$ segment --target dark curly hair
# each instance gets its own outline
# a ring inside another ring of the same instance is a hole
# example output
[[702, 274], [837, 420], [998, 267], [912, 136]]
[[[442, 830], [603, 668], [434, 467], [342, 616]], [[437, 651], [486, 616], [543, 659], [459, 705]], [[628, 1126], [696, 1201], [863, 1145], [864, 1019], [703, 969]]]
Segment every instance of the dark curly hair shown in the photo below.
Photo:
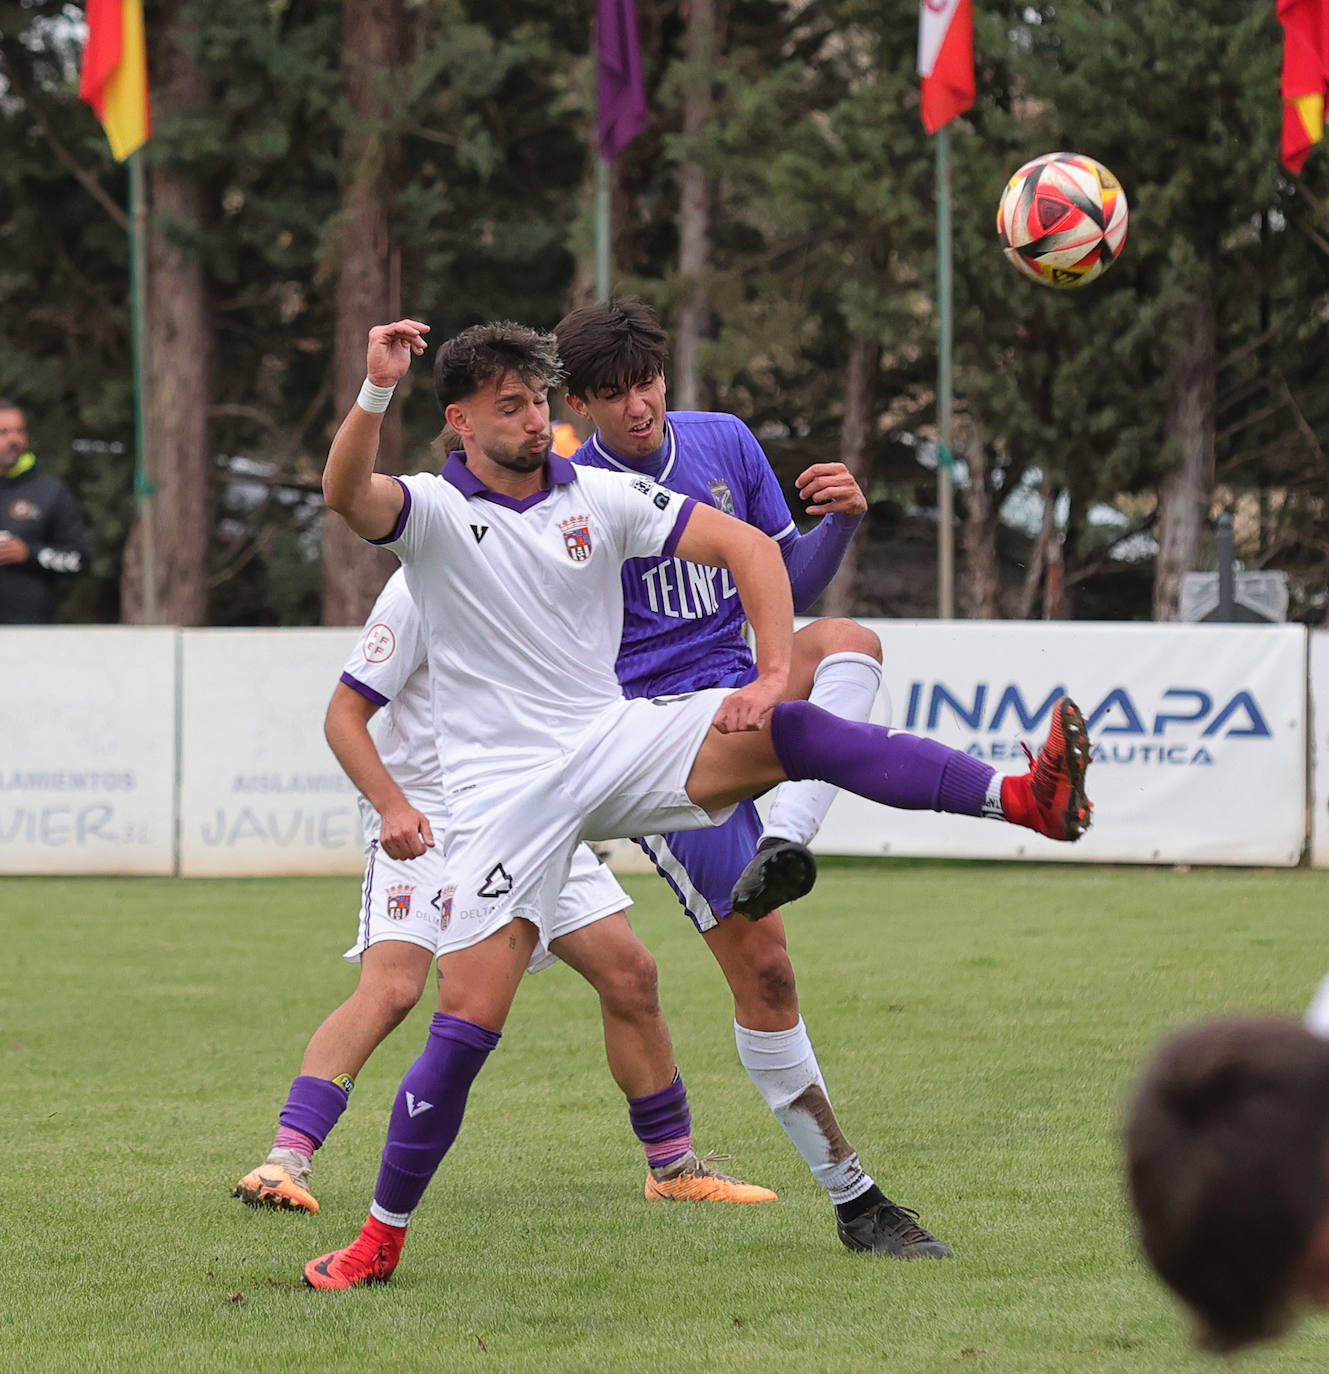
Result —
[[435, 392], [441, 409], [445, 411], [448, 405], [472, 396], [494, 378], [515, 372], [526, 384], [538, 383], [550, 389], [557, 388], [564, 378], [555, 336], [508, 321], [499, 321], [469, 327], [440, 345], [434, 358], [433, 373]]

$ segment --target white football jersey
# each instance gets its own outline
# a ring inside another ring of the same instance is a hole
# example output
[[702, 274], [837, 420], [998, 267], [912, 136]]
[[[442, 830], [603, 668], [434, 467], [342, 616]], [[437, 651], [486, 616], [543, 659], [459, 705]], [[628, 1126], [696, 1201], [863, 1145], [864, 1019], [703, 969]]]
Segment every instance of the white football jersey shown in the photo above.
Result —
[[[404, 573], [399, 568], [386, 582], [342, 671], [341, 681], [381, 707], [369, 726], [381, 760], [410, 802], [437, 824], [447, 815], [434, 726], [423, 623], [406, 584]], [[376, 809], [361, 795], [360, 808], [366, 841], [378, 837], [381, 821]]]
[[400, 479], [406, 498], [397, 528], [384, 543], [402, 558], [408, 586], [424, 617], [436, 736], [448, 793], [482, 784], [494, 772], [522, 769], [535, 756], [547, 757], [584, 732], [598, 712], [623, 698], [614, 669], [623, 624], [621, 565], [626, 558], [671, 555], [695, 501], [638, 475], [579, 467], [551, 453], [549, 487], [522, 501], [488, 490], [454, 453], [439, 476], [422, 473]]
[[1305, 1024], [1313, 1033], [1322, 1038], [1329, 1038], [1329, 975], [1326, 975], [1321, 982], [1305, 1015]]

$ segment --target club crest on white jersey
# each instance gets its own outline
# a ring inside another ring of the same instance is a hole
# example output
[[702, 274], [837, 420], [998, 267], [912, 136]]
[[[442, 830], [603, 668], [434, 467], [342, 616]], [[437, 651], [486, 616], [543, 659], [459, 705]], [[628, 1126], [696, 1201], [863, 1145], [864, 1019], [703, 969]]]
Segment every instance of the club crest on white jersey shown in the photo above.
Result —
[[574, 562], [586, 562], [591, 556], [593, 548], [588, 515], [579, 515], [558, 523], [562, 532], [567, 553]]

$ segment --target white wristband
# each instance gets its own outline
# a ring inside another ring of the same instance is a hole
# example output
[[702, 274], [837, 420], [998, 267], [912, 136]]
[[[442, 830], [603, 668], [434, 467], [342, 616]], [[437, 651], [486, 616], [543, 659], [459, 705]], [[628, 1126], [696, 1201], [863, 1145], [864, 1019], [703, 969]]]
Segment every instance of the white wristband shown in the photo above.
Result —
[[368, 413], [381, 413], [386, 411], [395, 390], [395, 384], [391, 386], [380, 386], [365, 378], [355, 404]]

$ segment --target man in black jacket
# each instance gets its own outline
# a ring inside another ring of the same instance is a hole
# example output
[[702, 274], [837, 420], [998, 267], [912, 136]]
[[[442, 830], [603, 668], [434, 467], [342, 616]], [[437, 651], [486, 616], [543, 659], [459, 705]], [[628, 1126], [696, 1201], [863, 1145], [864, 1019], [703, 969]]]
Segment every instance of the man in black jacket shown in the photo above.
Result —
[[83, 522], [72, 492], [60, 478], [36, 470], [34, 455], [29, 451], [24, 414], [15, 403], [0, 397], [0, 624], [39, 624], [51, 622], [64, 579], [83, 570], [88, 560]]

